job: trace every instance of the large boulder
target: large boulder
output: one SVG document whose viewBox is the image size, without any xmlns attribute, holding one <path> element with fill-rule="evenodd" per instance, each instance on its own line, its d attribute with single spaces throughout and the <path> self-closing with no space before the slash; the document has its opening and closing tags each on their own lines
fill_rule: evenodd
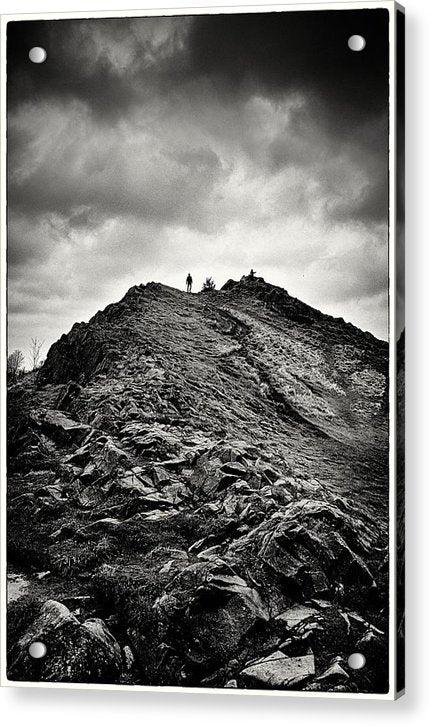
<svg viewBox="0 0 430 726">
<path fill-rule="evenodd" d="M 163 595 L 155 604 L 155 610 L 160 618 L 171 624 L 176 648 L 180 644 L 184 657 L 191 666 L 204 668 L 217 665 L 236 654 L 244 637 L 258 624 L 263 624 L 269 621 L 268 608 L 255 588 L 249 586 L 246 581 L 233 573 L 220 558 L 216 557 L 214 561 L 202 561 L 188 565 L 182 572 L 173 579 Z"/>
<path fill-rule="evenodd" d="M 240 679 L 245 686 L 266 689 L 293 689 L 312 677 L 315 673 L 314 655 L 310 652 L 303 655 L 290 657 L 280 651 L 276 651 L 269 656 L 259 659 L 242 670 L 240 674 Z"/>
<path fill-rule="evenodd" d="M 60 410 L 52 409 L 33 410 L 30 414 L 30 421 L 32 425 L 61 445 L 74 444 L 79 444 L 92 432 L 92 427 L 87 424 L 78 422 L 73 419 Z"/>
<path fill-rule="evenodd" d="M 288 578 L 302 595 L 307 597 L 327 593 L 341 583 L 342 590 L 358 583 L 366 589 L 374 587 L 374 579 L 361 554 L 369 551 L 373 533 L 364 529 L 363 524 L 348 514 L 339 510 L 336 506 L 323 500 L 313 500 L 305 499 L 298 502 L 292 502 L 281 511 L 275 513 L 246 536 L 230 546 L 229 553 L 236 558 L 249 559 L 251 552 L 256 563 L 262 563 L 281 580 Z"/>
<path fill-rule="evenodd" d="M 12 649 L 8 663 L 8 676 L 10 680 L 94 683 L 117 683 L 122 671 L 122 657 L 119 645 L 102 620 L 95 618 L 87 620 L 82 624 L 68 609 L 65 605 L 53 600 L 47 600 L 42 607 L 40 614 Z M 45 656 L 39 659 L 32 658 L 29 653 L 29 646 L 35 642 L 43 642 L 47 650 Z"/>
</svg>

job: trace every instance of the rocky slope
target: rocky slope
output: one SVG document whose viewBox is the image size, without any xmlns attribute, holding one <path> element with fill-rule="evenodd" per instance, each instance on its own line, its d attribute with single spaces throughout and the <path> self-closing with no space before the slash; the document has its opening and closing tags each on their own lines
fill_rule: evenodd
<svg viewBox="0 0 430 726">
<path fill-rule="evenodd" d="M 388 392 L 388 345 L 342 321 L 320 313 L 259 278 L 228 282 L 221 291 L 189 295 L 156 283 L 133 287 L 121 301 L 96 314 L 88 323 L 76 324 L 52 346 L 36 381 L 30 376 L 9 391 L 9 485 L 8 540 L 11 577 L 27 577 L 27 586 L 9 607 L 9 678 L 17 680 L 51 680 L 242 688 L 381 692 L 387 690 Z M 48 653 L 40 662 L 27 655 L 28 644 L 37 638 L 47 643 Z M 367 667 L 355 672 L 346 665 L 350 652 L 364 652 Z"/>
</svg>

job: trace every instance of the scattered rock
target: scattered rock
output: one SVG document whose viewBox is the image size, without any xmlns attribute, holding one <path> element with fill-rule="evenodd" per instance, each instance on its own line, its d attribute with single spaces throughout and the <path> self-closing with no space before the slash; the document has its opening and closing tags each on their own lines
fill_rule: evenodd
<svg viewBox="0 0 430 726">
<path fill-rule="evenodd" d="M 28 374 L 8 392 L 10 481 L 8 518 L 11 551 L 29 565 L 29 571 L 47 579 L 18 595 L 11 622 L 19 634 L 9 645 L 9 665 L 18 679 L 48 680 L 59 675 L 60 679 L 185 686 L 268 688 L 353 692 L 359 688 L 382 694 L 387 660 L 387 558 L 385 458 L 387 454 L 387 345 L 313 309 L 260 279 L 244 279 L 205 299 L 156 284 L 134 286 L 123 299 L 72 330 L 53 346 L 39 375 Z M 62 604 L 55 603 L 45 630 L 51 647 L 43 663 L 30 662 L 15 647 L 38 608 L 30 599 L 41 592 L 62 593 Z M 352 649 L 365 653 L 368 666 L 362 675 L 346 670 L 345 661 Z M 72 643 L 71 661 L 64 660 L 61 648 Z M 103 613 L 107 624 L 86 617 Z"/>
</svg>

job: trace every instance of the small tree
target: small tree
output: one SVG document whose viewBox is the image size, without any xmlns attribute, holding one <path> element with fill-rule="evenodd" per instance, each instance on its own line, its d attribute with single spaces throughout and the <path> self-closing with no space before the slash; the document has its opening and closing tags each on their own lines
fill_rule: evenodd
<svg viewBox="0 0 430 726">
<path fill-rule="evenodd" d="M 205 292 L 212 291 L 216 289 L 216 286 L 214 281 L 211 277 L 207 277 L 204 283 L 203 282 L 202 290 L 200 291 Z"/>
<path fill-rule="evenodd" d="M 43 345 L 44 341 L 40 341 L 37 336 L 31 339 L 30 355 L 32 363 L 32 370 L 36 370 L 40 367 L 40 363 L 41 349 Z"/>
<path fill-rule="evenodd" d="M 15 350 L 8 356 L 7 363 L 7 378 L 9 383 L 16 383 L 20 375 L 23 371 L 24 359 L 23 353 L 19 350 Z"/>
</svg>

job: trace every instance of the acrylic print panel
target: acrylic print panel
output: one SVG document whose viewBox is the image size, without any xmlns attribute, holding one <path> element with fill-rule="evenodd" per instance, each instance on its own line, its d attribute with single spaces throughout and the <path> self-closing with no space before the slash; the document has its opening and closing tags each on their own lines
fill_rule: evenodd
<svg viewBox="0 0 430 726">
<path fill-rule="evenodd" d="M 391 401 L 389 340 L 394 351 L 389 301 L 390 137 L 395 124 L 389 76 L 394 3 L 368 8 L 360 5 L 192 14 L 10 20 L 4 25 L 7 36 L 7 454 L 7 680 L 9 684 L 155 687 L 312 695 L 394 697 L 394 549 L 390 544 L 390 508 L 396 493 L 389 458 Z M 43 47 L 42 62 L 32 62 L 28 53 Z"/>
</svg>

